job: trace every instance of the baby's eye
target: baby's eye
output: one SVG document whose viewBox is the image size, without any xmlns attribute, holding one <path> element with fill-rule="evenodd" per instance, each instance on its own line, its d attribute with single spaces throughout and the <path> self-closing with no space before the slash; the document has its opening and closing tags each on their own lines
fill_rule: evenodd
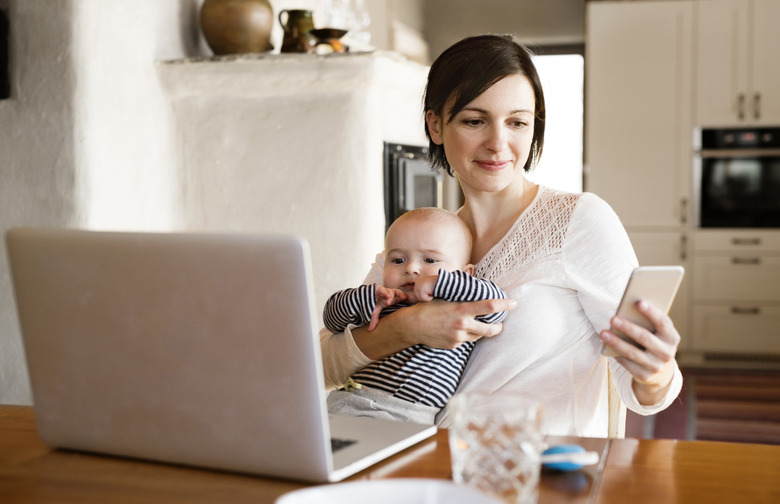
<svg viewBox="0 0 780 504">
<path fill-rule="evenodd" d="M 439 262 L 434 258 L 427 258 L 423 260 L 429 264 L 433 264 Z"/>
<path fill-rule="evenodd" d="M 406 261 L 402 258 L 393 258 L 392 260 L 391 258 L 391 263 L 396 264 L 402 264 Z"/>
</svg>

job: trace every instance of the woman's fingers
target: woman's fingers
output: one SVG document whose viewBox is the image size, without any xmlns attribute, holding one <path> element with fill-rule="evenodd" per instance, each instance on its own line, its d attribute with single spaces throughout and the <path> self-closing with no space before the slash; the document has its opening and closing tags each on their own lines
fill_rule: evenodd
<svg viewBox="0 0 780 504">
<path fill-rule="evenodd" d="M 475 341 L 483 337 L 491 337 L 500 333 L 502 329 L 502 324 L 490 324 L 479 321 L 474 317 L 481 315 L 512 309 L 517 306 L 513 300 L 495 299 L 461 303 L 449 302 L 438 300 L 408 308 L 408 310 L 418 307 L 426 311 L 420 311 L 421 317 L 415 329 L 420 330 L 424 339 L 423 343 L 433 348 L 454 348 L 468 341 Z"/>
<path fill-rule="evenodd" d="M 458 304 L 459 309 L 466 315 L 471 316 L 471 318 L 481 315 L 486 315 L 515 309 L 517 305 L 513 299 L 487 299 L 485 300 L 461 303 Z"/>
<path fill-rule="evenodd" d="M 674 372 L 674 359 L 680 340 L 680 336 L 668 315 L 645 302 L 639 302 L 637 308 L 654 326 L 653 332 L 616 315 L 611 321 L 613 331 L 605 330 L 600 333 L 601 340 L 617 352 L 616 360 L 631 373 L 635 381 L 634 389 L 643 404 L 653 404 L 657 398 L 659 391 L 670 385 Z M 641 346 L 639 347 L 617 336 L 615 332 L 625 335 Z"/>
<path fill-rule="evenodd" d="M 492 337 L 502 333 L 503 325 L 499 323 L 488 323 L 482 322 L 476 319 L 477 316 L 512 310 L 516 308 L 517 304 L 513 299 L 489 299 L 479 301 L 463 303 L 459 304 L 459 308 L 464 317 L 460 320 L 465 324 L 463 328 L 469 335 L 471 342 L 484 337 Z"/>
<path fill-rule="evenodd" d="M 619 316 L 612 317 L 611 324 L 614 331 L 625 335 L 642 347 L 644 351 L 615 337 L 605 342 L 622 355 L 638 362 L 643 361 L 642 356 L 647 353 L 651 354 L 664 362 L 673 359 L 680 341 L 680 337 L 671 320 L 665 313 L 644 302 L 639 302 L 638 307 L 639 311 L 647 317 L 655 328 L 654 333 Z"/>
<path fill-rule="evenodd" d="M 680 340 L 680 336 L 669 316 L 659 309 L 644 301 L 639 301 L 637 305 L 638 310 L 649 319 L 655 329 L 655 336 L 666 343 L 672 345 L 676 348 L 679 344 Z"/>
</svg>

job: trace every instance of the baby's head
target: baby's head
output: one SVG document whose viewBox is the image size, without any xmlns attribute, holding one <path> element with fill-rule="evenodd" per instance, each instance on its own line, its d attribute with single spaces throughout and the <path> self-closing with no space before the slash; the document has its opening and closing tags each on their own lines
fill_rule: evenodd
<svg viewBox="0 0 780 504">
<path fill-rule="evenodd" d="M 412 210 L 403 214 L 390 226 L 385 239 L 385 257 L 383 275 L 383 286 L 391 288 L 408 288 L 416 276 L 438 275 L 440 268 L 449 271 L 462 270 L 473 274 L 473 265 L 469 263 L 471 254 L 472 236 L 466 224 L 455 214 L 447 210 L 426 207 Z"/>
</svg>

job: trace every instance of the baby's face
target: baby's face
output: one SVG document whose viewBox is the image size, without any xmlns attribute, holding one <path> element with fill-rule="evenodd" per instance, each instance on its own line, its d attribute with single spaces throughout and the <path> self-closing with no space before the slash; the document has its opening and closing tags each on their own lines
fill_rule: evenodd
<svg viewBox="0 0 780 504">
<path fill-rule="evenodd" d="M 413 292 L 415 279 L 420 276 L 437 275 L 440 269 L 451 271 L 464 269 L 468 265 L 469 245 L 460 232 L 453 232 L 452 228 L 437 222 L 417 221 L 404 222 L 400 227 L 395 225 L 389 231 L 386 239 L 385 260 L 383 274 L 383 286 L 390 288 L 397 288 L 409 293 Z"/>
</svg>

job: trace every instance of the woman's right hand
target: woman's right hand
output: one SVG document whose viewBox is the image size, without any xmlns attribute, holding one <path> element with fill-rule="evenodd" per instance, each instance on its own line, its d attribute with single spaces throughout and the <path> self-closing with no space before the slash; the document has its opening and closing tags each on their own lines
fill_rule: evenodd
<svg viewBox="0 0 780 504">
<path fill-rule="evenodd" d="M 430 347 L 449 349 L 455 348 L 468 341 L 475 341 L 483 337 L 491 337 L 500 333 L 503 325 L 483 323 L 475 319 L 476 316 L 510 310 L 516 308 L 516 301 L 509 299 L 491 299 L 478 301 L 461 303 L 438 300 L 417 304 L 397 311 L 384 317 L 373 331 L 369 333 L 367 327 L 356 328 L 352 330 L 354 340 L 360 350 L 369 358 L 375 360 L 389 356 L 416 344 L 424 344 Z"/>
</svg>

